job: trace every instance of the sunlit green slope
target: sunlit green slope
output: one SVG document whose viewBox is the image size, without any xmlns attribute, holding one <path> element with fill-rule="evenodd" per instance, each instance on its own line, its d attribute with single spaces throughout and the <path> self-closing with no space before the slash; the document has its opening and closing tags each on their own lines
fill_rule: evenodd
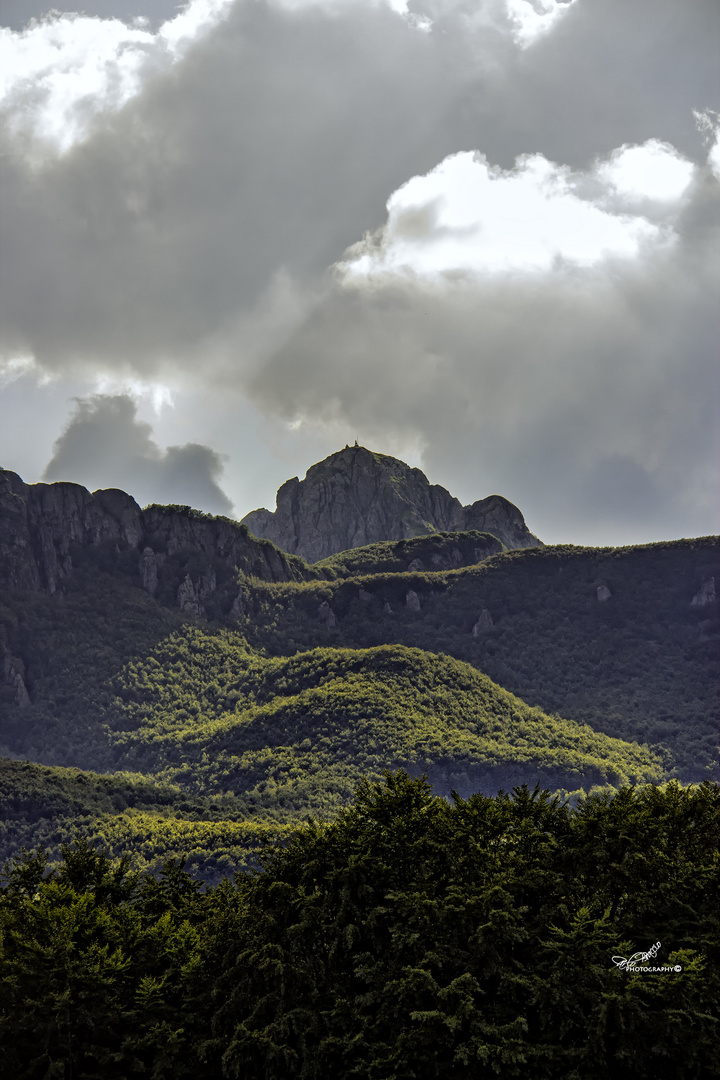
<svg viewBox="0 0 720 1080">
<path fill-rule="evenodd" d="M 157 872 L 167 858 L 186 858 L 188 871 L 210 881 L 253 865 L 261 847 L 269 842 L 281 840 L 294 830 L 294 824 L 277 820 L 270 814 L 253 816 L 243 799 L 229 795 L 205 797 L 182 791 L 179 787 L 154 782 L 151 778 L 128 774 L 101 775 L 77 769 L 44 766 L 0 759 L 0 866 L 23 849 L 46 848 L 51 860 L 58 859 L 60 848 L 86 837 L 116 856 L 129 855 L 135 869 Z"/>
<path fill-rule="evenodd" d="M 252 642 L 278 655 L 322 645 L 356 648 L 397 642 L 463 659 L 527 702 L 617 737 L 666 746 L 679 776 L 686 781 L 717 774 L 718 717 L 720 713 L 720 606 L 717 601 L 694 602 L 703 589 L 720 580 L 720 542 L 716 536 L 626 548 L 600 549 L 559 546 L 494 554 L 474 567 L 442 572 L 367 573 L 338 580 L 288 585 L 246 580 L 247 614 L 241 626 Z M 362 550 L 347 553 L 347 566 L 365 565 Z M 323 602 L 333 611 L 333 621 L 323 617 Z M 345 553 L 328 560 L 345 566 Z"/>
<path fill-rule="evenodd" d="M 131 663 L 116 679 L 115 729 L 111 737 L 123 766 L 159 775 L 205 793 L 242 792 L 252 806 L 324 813 L 345 803 L 362 777 L 379 777 L 385 768 L 402 766 L 416 773 L 425 771 L 439 793 L 493 791 L 525 782 L 566 789 L 662 779 L 661 759 L 646 748 L 616 740 L 528 706 L 465 663 L 398 645 L 362 650 L 320 648 L 288 658 L 265 659 L 246 647 L 237 633 L 185 628 L 159 644 L 145 660 Z"/>
</svg>

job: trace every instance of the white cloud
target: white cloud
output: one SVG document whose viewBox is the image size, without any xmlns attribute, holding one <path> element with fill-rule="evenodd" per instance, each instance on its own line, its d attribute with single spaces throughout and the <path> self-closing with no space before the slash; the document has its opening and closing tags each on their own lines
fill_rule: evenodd
<svg viewBox="0 0 720 1080">
<path fill-rule="evenodd" d="M 510 0 L 506 0 L 508 14 L 512 22 L 516 39 L 522 47 L 526 48 L 533 44 L 537 39 L 548 33 L 576 0 Z"/>
<path fill-rule="evenodd" d="M 12 383 L 33 373 L 35 369 L 35 364 L 32 356 L 22 356 L 20 357 L 11 357 L 5 362 L 0 370 L 0 390 L 12 384 Z"/>
<path fill-rule="evenodd" d="M 708 164 L 715 177 L 720 181 L 720 113 L 709 109 L 702 111 L 694 110 L 696 124 L 708 149 Z"/>
<path fill-rule="evenodd" d="M 139 93 L 150 76 L 176 63 L 199 37 L 217 23 L 232 0 L 196 0 L 152 34 L 141 22 L 129 25 L 119 19 L 102 19 L 54 12 L 17 33 L 0 27 L 0 109 L 9 131 L 44 148 L 63 153 L 88 136 L 98 116 L 116 111 Z"/>
<path fill-rule="evenodd" d="M 108 373 L 101 373 L 96 379 L 92 398 L 127 397 L 137 403 L 148 402 L 155 417 L 161 416 L 164 410 L 174 408 L 175 392 L 172 387 L 161 382 L 155 381 L 144 381 L 137 379 L 123 379 Z"/>
<path fill-rule="evenodd" d="M 598 174 L 601 181 L 612 186 L 619 195 L 635 199 L 648 199 L 664 202 L 679 201 L 689 188 L 696 170 L 694 164 L 683 157 L 669 144 L 652 138 L 640 146 L 623 146 L 613 151 L 608 160 L 599 165 Z"/>
<path fill-rule="evenodd" d="M 646 244 L 664 242 L 668 232 L 639 214 L 617 213 L 602 207 L 607 188 L 671 199 L 684 193 L 694 167 L 665 145 L 653 144 L 648 147 L 624 147 L 598 168 L 596 175 L 605 185 L 596 188 L 595 201 L 577 196 L 575 189 L 584 187 L 595 177 L 579 176 L 538 154 L 520 157 L 512 171 L 490 166 L 482 153 L 465 152 L 450 156 L 427 175 L 414 177 L 391 196 L 387 204 L 388 220 L 384 229 L 353 249 L 342 270 L 351 275 L 408 271 L 425 276 L 461 272 L 547 271 L 567 263 L 586 267 L 610 257 L 635 258 Z M 647 176 L 648 161 L 659 163 L 657 173 Z"/>
</svg>

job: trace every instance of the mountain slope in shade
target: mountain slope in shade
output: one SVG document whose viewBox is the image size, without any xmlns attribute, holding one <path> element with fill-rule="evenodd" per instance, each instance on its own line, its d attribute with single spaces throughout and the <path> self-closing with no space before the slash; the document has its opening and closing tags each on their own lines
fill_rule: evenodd
<svg viewBox="0 0 720 1080">
<path fill-rule="evenodd" d="M 243 522 L 254 535 L 271 541 L 283 550 L 300 556 L 312 563 L 342 551 L 383 541 L 397 541 L 433 532 L 474 530 L 490 533 L 510 549 L 539 546 L 542 542 L 530 532 L 519 509 L 501 496 L 493 495 L 465 507 L 442 486 L 430 484 L 424 473 L 395 458 L 373 452 L 361 446 L 347 446 L 309 469 L 304 480 L 289 479 L 277 492 L 275 513 L 263 508 L 246 515 Z"/>
<path fill-rule="evenodd" d="M 266 542 L 249 536 L 247 528 L 232 520 L 203 513 L 186 506 L 149 506 L 142 509 L 129 494 L 112 488 L 91 493 L 80 485 L 68 482 L 27 484 L 15 473 L 0 468 L 0 590 L 9 593 L 28 592 L 61 593 L 80 565 L 89 560 L 130 583 L 141 585 L 146 592 L 189 613 L 216 617 L 231 610 L 236 593 L 236 573 L 238 569 L 264 579 L 282 580 L 312 576 L 305 565 Z"/>
</svg>

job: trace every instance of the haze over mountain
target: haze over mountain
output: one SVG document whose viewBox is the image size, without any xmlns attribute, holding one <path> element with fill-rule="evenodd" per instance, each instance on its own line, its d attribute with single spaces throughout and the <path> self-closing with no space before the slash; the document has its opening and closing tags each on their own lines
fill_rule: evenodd
<svg viewBox="0 0 720 1080">
<path fill-rule="evenodd" d="M 312 563 L 337 553 L 381 541 L 402 540 L 432 532 L 477 530 L 491 533 L 509 549 L 538 546 L 542 542 L 530 533 L 518 508 L 502 497 L 495 494 L 464 507 L 441 485 L 431 485 L 423 472 L 395 458 L 368 450 L 356 444 L 338 451 L 309 469 L 303 482 L 296 477 L 286 482 L 277 492 L 275 513 L 261 508 L 245 516 L 242 521 L 254 535 L 269 539 L 279 547 Z"/>
</svg>

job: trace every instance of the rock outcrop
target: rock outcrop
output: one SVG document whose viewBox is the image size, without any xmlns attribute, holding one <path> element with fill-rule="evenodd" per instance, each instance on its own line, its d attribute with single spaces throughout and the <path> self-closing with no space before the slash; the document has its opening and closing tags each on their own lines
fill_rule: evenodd
<svg viewBox="0 0 720 1080">
<path fill-rule="evenodd" d="M 337 452 L 309 469 L 303 482 L 296 477 L 283 484 L 277 493 L 275 512 L 260 508 L 247 515 L 242 521 L 254 535 L 268 539 L 285 551 L 298 555 L 312 563 L 339 552 L 386 540 L 401 540 L 433 532 L 477 530 L 493 534 L 510 549 L 538 546 L 542 543 L 528 529 L 519 509 L 501 496 L 493 495 L 465 507 L 443 487 L 430 484 L 423 472 L 389 456 L 374 453 L 364 447 L 353 446 Z"/>
<path fill-rule="evenodd" d="M 472 628 L 473 637 L 477 637 L 487 633 L 491 632 L 494 626 L 494 622 L 488 608 L 483 608 L 477 620 Z"/>
<path fill-rule="evenodd" d="M 714 576 L 703 582 L 697 593 L 693 595 L 691 602 L 691 607 L 704 607 L 709 604 L 715 603 L 716 597 L 715 579 Z"/>
<path fill-rule="evenodd" d="M 132 576 L 149 594 L 176 604 L 188 613 L 203 614 L 207 600 L 222 589 L 228 592 L 228 610 L 237 595 L 236 569 L 268 581 L 298 580 L 307 576 L 307 569 L 271 544 L 248 535 L 247 528 L 228 519 L 211 517 L 184 507 L 151 506 L 142 510 L 131 496 L 114 488 L 91 493 L 78 484 L 64 483 L 26 485 L 14 472 L 0 470 L 0 590 L 55 593 L 85 557 L 103 555 L 103 569 Z"/>
<path fill-rule="evenodd" d="M 14 691 L 14 702 L 22 709 L 29 707 L 31 703 L 25 680 L 25 665 L 22 659 L 4 650 L 1 667 L 2 681 Z"/>
<path fill-rule="evenodd" d="M 409 589 L 406 594 L 406 606 L 409 610 L 417 612 L 421 611 L 421 601 L 416 591 Z"/>
<path fill-rule="evenodd" d="M 327 601 L 323 601 L 318 608 L 318 616 L 323 623 L 329 628 L 335 628 L 337 624 L 337 620 L 335 614 Z"/>
</svg>

